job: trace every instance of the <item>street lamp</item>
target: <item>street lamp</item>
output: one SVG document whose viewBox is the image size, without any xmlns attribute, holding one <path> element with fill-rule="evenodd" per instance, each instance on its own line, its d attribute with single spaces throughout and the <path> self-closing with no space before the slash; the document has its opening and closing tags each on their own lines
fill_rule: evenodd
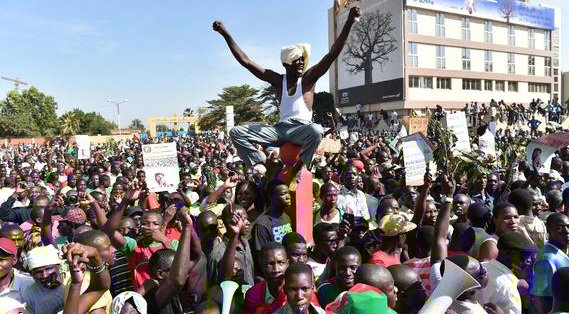
<svg viewBox="0 0 569 314">
<path fill-rule="evenodd" d="M 119 137 L 123 136 L 122 135 L 121 127 L 120 112 L 120 104 L 128 102 L 128 99 L 124 99 L 124 100 L 118 102 L 108 99 L 107 98 L 107 102 L 110 103 L 115 104 L 117 108 L 118 125 L 119 133 Z"/>
</svg>

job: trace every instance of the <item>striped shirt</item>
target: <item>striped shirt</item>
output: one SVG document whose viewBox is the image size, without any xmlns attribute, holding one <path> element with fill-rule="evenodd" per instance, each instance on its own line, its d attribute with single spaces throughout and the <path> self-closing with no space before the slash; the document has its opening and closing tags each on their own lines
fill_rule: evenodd
<svg viewBox="0 0 569 314">
<path fill-rule="evenodd" d="M 425 288 L 425 290 L 428 296 L 431 294 L 430 274 L 431 268 L 430 257 L 423 258 L 414 258 L 403 263 L 413 269 L 416 273 L 417 272 Z"/>
<path fill-rule="evenodd" d="M 109 271 L 111 276 L 111 293 L 113 297 L 125 291 L 132 291 L 133 289 L 131 273 L 128 263 L 127 257 L 120 251 L 116 251 L 114 264 L 110 267 Z"/>
</svg>

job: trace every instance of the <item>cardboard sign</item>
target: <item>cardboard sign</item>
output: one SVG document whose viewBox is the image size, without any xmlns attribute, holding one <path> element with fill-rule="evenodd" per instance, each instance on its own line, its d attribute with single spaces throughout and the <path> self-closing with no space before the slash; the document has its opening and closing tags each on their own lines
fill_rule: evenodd
<svg viewBox="0 0 569 314">
<path fill-rule="evenodd" d="M 334 139 L 328 136 L 328 137 L 323 138 L 317 150 L 316 149 L 316 154 L 321 155 L 323 155 L 323 153 L 338 153 L 340 152 L 342 147 L 341 140 L 339 139 Z"/>
<path fill-rule="evenodd" d="M 407 116 L 403 117 L 403 125 L 405 125 L 407 129 L 409 134 L 420 133 L 424 134 L 422 135 L 427 135 L 428 129 L 428 127 L 429 117 L 414 117 Z"/>
<path fill-rule="evenodd" d="M 341 127 L 340 130 L 339 135 L 340 133 L 340 137 L 343 141 L 344 140 L 348 139 L 349 135 L 348 128 L 346 125 L 345 127 Z"/>
<path fill-rule="evenodd" d="M 146 173 L 146 182 L 149 189 L 152 192 L 175 191 L 180 182 L 178 162 L 176 147 L 176 143 L 171 143 L 143 145 L 142 146 L 144 166 L 144 170 Z"/>
<path fill-rule="evenodd" d="M 470 152 L 471 150 L 470 140 L 468 130 L 468 126 L 465 114 L 463 111 L 461 111 L 454 113 L 446 113 L 445 124 L 446 128 L 453 133 L 457 137 L 457 141 L 453 153 L 457 151 Z"/>
<path fill-rule="evenodd" d="M 479 150 L 483 152 L 487 155 L 496 156 L 495 139 L 495 137 L 489 129 L 486 129 L 486 131 L 483 135 L 479 137 Z"/>
<path fill-rule="evenodd" d="M 75 135 L 75 140 L 77 144 L 77 158 L 81 160 L 84 159 L 89 159 L 91 154 L 91 143 L 90 139 L 88 135 Z"/>
<path fill-rule="evenodd" d="M 401 142 L 403 155 L 405 170 L 405 175 L 406 185 L 411 186 L 422 186 L 424 183 L 424 178 L 428 163 L 433 159 L 433 150 L 431 144 L 422 133 L 416 133 L 400 140 Z"/>
</svg>

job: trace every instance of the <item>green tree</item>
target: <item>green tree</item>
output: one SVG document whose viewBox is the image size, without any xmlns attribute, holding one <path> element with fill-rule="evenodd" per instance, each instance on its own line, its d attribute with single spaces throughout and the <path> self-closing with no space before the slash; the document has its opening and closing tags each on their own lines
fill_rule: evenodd
<svg viewBox="0 0 569 314">
<path fill-rule="evenodd" d="M 279 118 L 279 107 L 280 103 L 276 95 L 274 87 L 271 85 L 267 85 L 259 92 L 259 101 L 265 106 L 266 122 L 273 124 L 274 123 L 278 122 Z"/>
<path fill-rule="evenodd" d="M 207 110 L 204 114 L 200 116 L 199 124 L 201 129 L 206 130 L 212 130 L 218 128 L 223 128 L 225 124 L 225 114 L 226 106 L 234 105 L 235 121 L 236 125 L 244 122 L 265 121 L 265 117 L 263 105 L 258 98 L 259 91 L 257 89 L 245 84 L 246 85 L 224 87 L 222 93 L 218 94 L 218 99 L 207 101 L 208 105 Z"/>
<path fill-rule="evenodd" d="M 57 134 L 58 128 L 58 121 L 56 112 L 57 108 L 57 103 L 53 97 L 44 94 L 34 87 L 30 88 L 21 92 L 14 90 L 9 92 L 4 100 L 0 101 L 0 110 L 1 118 L 0 135 L 5 136 L 36 136 L 40 135 L 51 136 Z"/>
<path fill-rule="evenodd" d="M 76 135 L 78 132 L 80 128 L 80 121 L 77 112 L 73 111 L 66 113 L 60 117 L 61 125 L 60 135 L 69 136 Z"/>
<path fill-rule="evenodd" d="M 94 112 L 85 112 L 80 109 L 73 109 L 72 111 L 65 113 L 60 119 L 60 123 L 63 125 L 67 124 L 61 119 L 69 119 L 66 115 L 72 115 L 75 119 L 79 121 L 79 127 L 74 134 L 99 135 L 110 135 L 112 130 L 116 128 L 116 124 L 107 120 L 98 113 Z M 64 135 L 69 135 L 62 131 L 61 133 Z"/>
<path fill-rule="evenodd" d="M 323 125 L 329 125 L 329 119 L 326 113 L 331 112 L 335 115 L 335 110 L 334 99 L 332 94 L 327 92 L 317 92 L 314 98 L 313 107 L 314 122 L 319 123 Z"/>
<path fill-rule="evenodd" d="M 184 110 L 183 115 L 185 117 L 189 117 L 194 115 L 195 113 L 194 109 L 189 107 Z"/>
<path fill-rule="evenodd" d="M 141 120 L 139 119 L 134 119 L 133 121 L 132 119 L 130 126 L 129 124 L 129 128 L 134 129 L 140 130 L 144 130 L 145 128 Z"/>
</svg>

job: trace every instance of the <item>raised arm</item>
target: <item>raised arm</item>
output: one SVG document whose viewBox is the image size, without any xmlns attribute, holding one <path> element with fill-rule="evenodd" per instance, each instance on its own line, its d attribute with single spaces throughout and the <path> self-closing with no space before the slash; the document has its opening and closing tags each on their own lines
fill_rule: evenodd
<svg viewBox="0 0 569 314">
<path fill-rule="evenodd" d="M 413 216 L 411 222 L 415 223 L 417 226 L 421 226 L 427 205 L 427 200 L 432 184 L 432 177 L 429 171 L 428 167 L 424 179 L 424 184 L 421 189 L 420 194 L 417 200 L 416 205 Z"/>
<path fill-rule="evenodd" d="M 139 190 L 130 190 L 124 198 L 117 208 L 112 211 L 110 216 L 106 223 L 101 227 L 102 231 L 106 233 L 109 237 L 113 246 L 118 249 L 123 248 L 126 242 L 124 236 L 117 231 L 120 225 L 125 210 L 132 199 L 136 197 L 134 196 L 139 193 Z"/>
<path fill-rule="evenodd" d="M 362 14 L 359 7 L 354 7 L 350 10 L 348 18 L 340 34 L 333 44 L 329 52 L 315 65 L 307 70 L 303 78 L 303 83 L 307 88 L 311 88 L 315 84 L 318 79 L 326 73 L 332 64 L 337 58 L 341 52 L 344 46 L 352 27 L 356 21 Z"/>
<path fill-rule="evenodd" d="M 51 245 L 49 244 L 56 246 L 55 240 L 52 235 L 52 210 L 58 206 L 63 206 L 64 202 L 58 190 L 54 196 L 50 203 L 44 210 L 44 214 L 42 218 L 41 227 L 41 239 L 44 246 Z"/>
<path fill-rule="evenodd" d="M 248 57 L 246 53 L 242 51 L 231 35 L 230 35 L 222 21 L 215 21 L 213 24 L 213 30 L 219 33 L 225 40 L 231 52 L 237 61 L 244 67 L 248 70 L 255 76 L 261 80 L 265 81 L 273 86 L 279 86 L 281 83 L 281 78 L 279 74 L 271 70 L 265 69 L 257 64 Z"/>
<path fill-rule="evenodd" d="M 240 234 L 243 227 L 245 223 L 244 219 L 239 215 L 232 211 L 230 221 L 230 225 L 227 230 L 227 234 L 229 238 L 229 245 L 226 249 L 222 259 L 223 263 L 223 280 L 229 280 L 233 277 L 233 273 L 235 260 L 236 251 L 240 241 Z M 221 282 L 219 278 L 215 278 L 217 283 Z"/>
<path fill-rule="evenodd" d="M 176 296 L 186 283 L 186 279 L 191 269 L 195 263 L 191 261 L 190 251 L 192 235 L 192 221 L 188 212 L 180 211 L 180 216 L 183 226 L 182 234 L 181 234 L 179 246 L 177 251 L 169 274 L 165 281 L 161 283 L 155 294 L 157 308 L 162 308 L 170 302 L 174 296 Z"/>
<path fill-rule="evenodd" d="M 432 249 L 431 258 L 431 265 L 432 265 L 438 262 L 441 262 L 448 256 L 447 237 L 449 227 L 450 211 L 451 211 L 452 203 L 450 200 L 454 192 L 454 182 L 452 182 L 452 179 L 445 178 L 443 185 L 444 191 L 447 197 L 442 200 L 443 204 L 435 222 L 435 229 L 434 233 L 435 237 L 435 241 Z"/>
</svg>

